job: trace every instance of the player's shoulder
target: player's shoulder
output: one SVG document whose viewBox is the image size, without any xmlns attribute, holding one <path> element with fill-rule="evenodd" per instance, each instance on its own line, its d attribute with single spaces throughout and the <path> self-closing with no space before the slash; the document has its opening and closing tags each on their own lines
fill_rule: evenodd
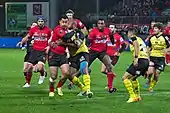
<svg viewBox="0 0 170 113">
<path fill-rule="evenodd" d="M 32 30 L 33 31 L 39 29 L 38 26 L 34 26 L 36 27 L 30 28 L 30 32 Z"/>
<path fill-rule="evenodd" d="M 45 26 L 45 29 L 51 31 L 51 28 L 47 26 Z"/>
<path fill-rule="evenodd" d="M 104 27 L 105 32 L 106 31 L 110 31 L 111 30 L 107 27 Z"/>
<path fill-rule="evenodd" d="M 74 21 L 79 22 L 81 22 L 81 20 L 76 18 L 74 18 Z"/>
<path fill-rule="evenodd" d="M 118 33 L 114 33 L 114 38 L 119 38 L 119 39 L 123 37 Z"/>
<path fill-rule="evenodd" d="M 53 29 L 55 30 L 56 29 L 60 29 L 61 27 L 62 26 L 58 25 Z"/>
<path fill-rule="evenodd" d="M 54 31 L 63 30 L 61 26 L 59 25 L 57 25 L 54 29 Z"/>
<path fill-rule="evenodd" d="M 92 28 L 90 32 L 97 32 L 99 30 L 97 29 L 99 28 L 95 27 L 93 29 Z"/>
</svg>

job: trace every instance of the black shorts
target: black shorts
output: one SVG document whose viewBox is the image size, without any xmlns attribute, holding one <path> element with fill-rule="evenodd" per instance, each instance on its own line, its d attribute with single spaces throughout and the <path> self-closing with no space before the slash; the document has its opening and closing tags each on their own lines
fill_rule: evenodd
<svg viewBox="0 0 170 113">
<path fill-rule="evenodd" d="M 78 70 L 79 70 L 80 66 L 80 63 L 84 61 L 90 62 L 89 61 L 89 53 L 83 52 L 81 53 L 80 53 L 74 56 L 72 56 L 69 58 L 69 62 L 72 64 L 70 66 Z"/>
<path fill-rule="evenodd" d="M 106 54 L 107 56 L 106 51 L 98 52 L 91 50 L 89 52 L 89 67 L 91 65 L 93 61 L 97 58 L 98 58 L 101 62 Z"/>
<path fill-rule="evenodd" d="M 111 62 L 112 65 L 115 66 L 119 59 L 119 56 L 110 56 Z"/>
<path fill-rule="evenodd" d="M 45 51 L 41 51 L 35 50 L 33 49 L 31 53 L 29 59 L 28 57 L 28 62 L 33 64 L 34 65 L 38 63 L 40 61 L 44 63 L 45 65 L 46 61 L 46 55 Z"/>
<path fill-rule="evenodd" d="M 55 53 L 50 51 L 48 55 L 48 63 L 49 67 L 52 66 L 60 67 L 61 66 L 64 64 L 70 64 L 68 62 L 67 55 L 66 54 L 62 55 L 58 54 Z"/>
<path fill-rule="evenodd" d="M 136 68 L 133 64 L 133 62 L 126 71 L 127 72 L 134 76 L 137 76 L 135 75 L 140 76 L 140 75 L 144 76 L 148 69 L 149 65 L 149 60 L 140 58 L 139 60 L 138 58 L 138 65 Z"/>
<path fill-rule="evenodd" d="M 24 62 L 28 62 L 28 60 L 31 54 L 31 52 L 27 52 L 24 58 Z"/>
<path fill-rule="evenodd" d="M 154 64 L 154 68 L 160 71 L 160 72 L 164 71 L 165 65 L 165 58 L 163 57 L 150 57 L 150 62 L 151 60 Z"/>
<path fill-rule="evenodd" d="M 27 53 L 33 52 L 31 51 L 33 50 L 32 46 L 28 46 L 27 49 Z"/>
</svg>

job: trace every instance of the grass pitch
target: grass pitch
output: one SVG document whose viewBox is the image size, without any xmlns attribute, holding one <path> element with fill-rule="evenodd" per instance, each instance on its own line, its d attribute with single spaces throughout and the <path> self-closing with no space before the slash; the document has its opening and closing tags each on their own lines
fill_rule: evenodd
<svg viewBox="0 0 170 113">
<path fill-rule="evenodd" d="M 170 113 L 170 68 L 166 66 L 165 72 L 161 74 L 159 82 L 155 88 L 156 93 L 154 95 L 149 93 L 147 89 L 143 88 L 145 81 L 142 76 L 139 78 L 143 100 L 141 102 L 128 104 L 125 102 L 128 98 L 127 92 L 122 83 L 121 78 L 129 64 L 131 63 L 131 53 L 127 52 L 123 53 L 120 58 L 119 62 L 114 69 L 117 75 L 115 82 L 115 86 L 119 89 L 116 93 L 110 94 L 104 89 L 106 85 L 106 76 L 100 73 L 100 62 L 96 60 L 92 66 L 91 83 L 92 82 L 91 88 L 94 93 L 94 97 L 90 99 L 83 97 L 76 97 L 76 95 L 79 91 L 79 89 L 75 87 L 71 90 L 67 90 L 67 83 L 63 88 L 64 94 L 63 98 L 56 95 L 54 99 L 49 99 L 48 94 L 48 78 L 46 78 L 45 83 L 41 85 L 38 85 L 39 74 L 33 74 L 33 76 L 31 84 L 31 88 L 27 89 L 21 88 L 24 83 L 24 77 L 22 73 L 23 63 L 23 58 L 26 52 L 16 49 L 0 49 L 0 113 Z"/>
</svg>

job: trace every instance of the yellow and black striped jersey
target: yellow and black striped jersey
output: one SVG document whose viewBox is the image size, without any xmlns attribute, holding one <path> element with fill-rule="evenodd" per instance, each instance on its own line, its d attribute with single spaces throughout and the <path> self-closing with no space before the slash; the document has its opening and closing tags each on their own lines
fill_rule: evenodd
<svg viewBox="0 0 170 113">
<path fill-rule="evenodd" d="M 165 57 L 163 49 L 168 48 L 170 45 L 168 41 L 168 37 L 164 36 L 162 33 L 158 33 L 160 34 L 154 35 L 153 36 L 149 38 L 149 40 L 148 44 L 149 48 L 151 48 L 150 52 L 150 56 L 155 57 Z"/>
<path fill-rule="evenodd" d="M 147 47 L 143 40 L 139 37 L 137 36 L 133 37 L 132 37 L 130 41 L 130 49 L 133 53 L 133 55 L 135 55 L 134 51 L 134 47 L 132 43 L 134 43 L 132 42 L 136 40 L 138 42 L 139 46 L 139 51 L 138 58 L 141 58 L 148 59 L 149 57 L 147 50 Z"/>
</svg>

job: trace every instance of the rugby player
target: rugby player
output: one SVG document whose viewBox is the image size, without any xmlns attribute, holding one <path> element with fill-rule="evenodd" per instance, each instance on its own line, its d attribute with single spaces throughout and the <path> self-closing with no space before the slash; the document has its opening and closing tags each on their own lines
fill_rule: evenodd
<svg viewBox="0 0 170 113">
<path fill-rule="evenodd" d="M 86 41 L 85 42 L 85 37 L 81 30 L 78 29 L 76 24 L 78 24 L 74 21 L 73 21 L 69 24 L 71 24 L 69 28 L 72 30 L 69 34 L 69 37 L 62 39 L 67 43 L 64 45 L 67 45 L 70 55 L 69 62 L 71 63 L 70 66 L 71 76 L 74 76 L 75 73 L 80 70 L 80 71 L 83 76 L 83 82 L 85 86 L 86 90 L 79 93 L 78 96 L 81 96 L 85 94 L 86 95 L 90 98 L 94 95 L 93 94 L 90 89 L 90 77 L 88 71 L 89 52 L 87 47 L 85 43 Z"/>
<path fill-rule="evenodd" d="M 149 57 L 147 52 L 147 48 L 144 42 L 141 38 L 136 35 L 136 30 L 133 28 L 129 28 L 128 32 L 128 36 L 130 44 L 130 49 L 133 53 L 133 62 L 129 67 L 124 74 L 122 78 L 124 84 L 126 88 L 127 89 L 130 96 L 127 102 L 128 103 L 135 102 L 141 100 L 140 92 L 140 88 L 139 83 L 137 79 L 140 75 L 143 75 L 143 77 L 148 69 L 149 65 Z"/>
<path fill-rule="evenodd" d="M 88 35 L 88 33 L 87 29 L 83 23 L 78 19 L 74 18 L 74 11 L 70 9 L 65 12 L 67 13 L 65 13 L 69 20 L 69 22 L 73 23 L 71 22 L 74 21 L 75 21 L 78 29 L 79 29 L 85 34 L 83 35 Z"/>
<path fill-rule="evenodd" d="M 58 73 L 58 67 L 60 67 L 62 74 L 61 80 L 59 82 L 57 86 L 58 94 L 58 95 L 63 96 L 63 92 L 62 92 L 61 88 L 63 84 L 63 78 L 65 83 L 65 78 L 70 78 L 68 79 L 76 85 L 83 90 L 86 88 L 84 86 L 76 76 L 70 76 L 69 64 L 68 61 L 66 53 L 66 45 L 61 43 L 62 38 L 64 38 L 66 36 L 68 28 L 68 19 L 66 15 L 62 16 L 59 23 L 60 23 L 54 30 L 53 34 L 50 39 L 49 41 L 50 49 L 48 60 L 48 62 L 50 69 L 50 75 L 49 84 L 50 88 L 49 97 L 54 97 L 54 86 Z"/>
<path fill-rule="evenodd" d="M 114 39 L 114 43 L 113 45 L 111 41 L 110 40 L 107 44 L 107 49 L 106 53 L 109 55 L 111 60 L 112 66 L 115 66 L 118 61 L 120 54 L 125 50 L 126 46 L 124 39 L 117 33 L 117 29 L 115 25 L 113 24 L 112 24 L 108 26 L 110 27 L 109 28 L 112 33 Z M 102 73 L 107 74 L 107 72 L 106 68 L 104 64 L 102 64 L 101 71 Z"/>
<path fill-rule="evenodd" d="M 21 44 L 26 43 L 26 41 L 30 38 L 32 38 L 34 42 L 33 45 L 31 54 L 28 59 L 28 64 L 26 65 L 25 72 L 27 72 L 26 78 L 26 82 L 24 86 L 22 87 L 30 87 L 30 83 L 32 75 L 33 68 L 37 63 L 36 69 L 37 67 L 37 71 L 41 73 L 41 75 L 38 83 L 41 84 L 43 83 L 46 73 L 45 75 L 45 67 L 44 67 L 46 60 L 46 55 L 49 49 L 48 44 L 48 40 L 50 39 L 51 35 L 51 29 L 49 27 L 45 26 L 45 18 L 42 16 L 41 16 L 37 18 L 37 26 L 34 27 L 30 29 L 29 33 L 23 38 Z"/>
<path fill-rule="evenodd" d="M 149 81 L 149 91 L 152 92 L 153 92 L 153 88 L 156 84 L 158 81 L 159 77 L 162 71 L 163 73 L 165 66 L 165 53 L 169 51 L 169 49 L 170 45 L 168 41 L 168 37 L 163 35 L 162 31 L 163 29 L 163 25 L 160 23 L 156 23 L 153 28 L 154 28 L 155 35 L 153 35 L 153 36 L 149 38 L 148 47 L 148 49 L 150 53 L 150 64 L 147 75 L 150 76 L 154 75 L 153 80 Z"/>
<path fill-rule="evenodd" d="M 107 71 L 108 91 L 111 93 L 117 90 L 113 87 L 113 83 L 114 79 L 116 76 L 112 71 L 112 65 L 110 61 L 110 57 L 108 56 L 106 52 L 107 44 L 108 40 L 110 40 L 113 44 L 114 42 L 114 38 L 112 38 L 113 36 L 110 30 L 108 29 L 110 28 L 105 27 L 105 23 L 104 19 L 98 19 L 97 23 L 97 27 L 94 28 L 90 31 L 89 36 L 90 43 L 89 60 L 89 67 L 97 57 L 106 67 Z"/>
</svg>

